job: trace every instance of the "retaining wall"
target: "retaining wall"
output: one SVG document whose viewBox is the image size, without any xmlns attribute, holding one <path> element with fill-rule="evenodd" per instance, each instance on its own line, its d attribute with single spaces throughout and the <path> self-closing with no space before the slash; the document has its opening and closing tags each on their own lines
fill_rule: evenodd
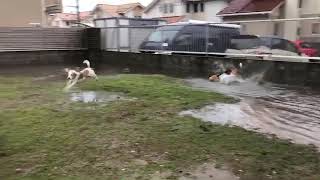
<svg viewBox="0 0 320 180">
<path fill-rule="evenodd" d="M 146 54 L 126 53 L 102 51 L 99 56 L 92 57 L 98 63 L 101 65 L 106 65 L 124 68 L 129 68 L 133 72 L 139 72 L 143 71 L 169 74 L 181 76 L 196 76 L 207 77 L 214 73 L 219 73 L 229 67 L 238 67 L 241 62 L 243 66 L 241 72 L 244 77 L 249 77 L 255 74 L 263 73 L 263 80 L 277 83 L 295 85 L 320 86 L 320 63 L 309 63 L 274 61 L 251 60 L 243 59 L 232 59 L 221 57 L 215 57 L 175 55 L 164 55 Z"/>
</svg>

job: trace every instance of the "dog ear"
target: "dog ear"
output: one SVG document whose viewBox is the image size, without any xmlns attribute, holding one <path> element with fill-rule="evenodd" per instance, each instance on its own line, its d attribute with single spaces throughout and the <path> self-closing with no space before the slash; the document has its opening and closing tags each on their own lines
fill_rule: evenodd
<svg viewBox="0 0 320 180">
<path fill-rule="evenodd" d="M 69 68 L 64 68 L 64 72 L 68 72 L 67 73 L 69 72 Z"/>
</svg>

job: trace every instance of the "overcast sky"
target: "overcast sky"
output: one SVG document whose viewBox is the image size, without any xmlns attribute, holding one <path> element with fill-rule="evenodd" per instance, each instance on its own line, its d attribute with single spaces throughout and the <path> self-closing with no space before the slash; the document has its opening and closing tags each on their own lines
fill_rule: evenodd
<svg viewBox="0 0 320 180">
<path fill-rule="evenodd" d="M 153 0 L 80 0 L 80 10 L 83 11 L 87 11 L 92 10 L 95 5 L 99 3 L 116 4 L 121 4 L 128 3 L 139 2 L 145 6 L 146 6 Z M 76 0 L 63 0 L 64 8 L 64 9 L 66 12 L 75 11 L 74 8 L 67 6 L 74 6 L 76 2 Z"/>
</svg>

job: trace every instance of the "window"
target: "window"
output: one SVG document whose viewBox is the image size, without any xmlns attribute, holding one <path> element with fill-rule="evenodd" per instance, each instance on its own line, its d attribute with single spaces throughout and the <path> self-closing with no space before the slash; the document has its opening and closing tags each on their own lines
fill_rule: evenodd
<svg viewBox="0 0 320 180">
<path fill-rule="evenodd" d="M 286 41 L 286 50 L 291 52 L 298 53 L 298 49 L 297 49 L 296 45 L 289 41 Z"/>
<path fill-rule="evenodd" d="M 164 4 L 163 7 L 164 11 L 163 11 L 165 14 L 168 13 L 168 4 Z"/>
<path fill-rule="evenodd" d="M 200 11 L 203 12 L 204 12 L 204 3 L 200 3 Z"/>
<path fill-rule="evenodd" d="M 299 45 L 303 48 L 313 48 L 311 44 L 309 43 L 303 42 Z"/>
<path fill-rule="evenodd" d="M 195 13 L 199 12 L 198 11 L 198 3 L 195 3 L 193 4 L 194 12 Z"/>
<path fill-rule="evenodd" d="M 243 49 L 254 49 L 260 47 L 262 44 L 260 39 L 255 37 L 250 38 L 250 37 L 247 38 L 243 37 L 245 38 L 238 37 L 240 38 L 235 38 L 231 39 L 231 45 L 230 45 L 232 49 L 242 50 Z"/>
<path fill-rule="evenodd" d="M 191 45 L 192 43 L 192 34 L 189 34 L 185 33 L 187 34 L 182 34 L 176 39 L 177 45 Z"/>
<path fill-rule="evenodd" d="M 190 13 L 190 5 L 192 4 L 188 3 L 186 5 L 186 12 L 189 13 Z"/>
<path fill-rule="evenodd" d="M 315 23 L 313 24 L 312 25 L 312 34 L 320 34 L 320 23 Z"/>
<path fill-rule="evenodd" d="M 282 39 L 273 39 L 272 42 L 272 49 L 277 49 L 293 52 L 297 53 L 298 52 L 296 46 L 292 43 L 286 40 Z"/>
<path fill-rule="evenodd" d="M 284 40 L 280 39 L 273 39 L 272 42 L 272 49 L 278 49 L 285 50 L 286 49 L 286 45 Z"/>
<path fill-rule="evenodd" d="M 176 35 L 179 31 L 175 30 L 159 30 L 161 31 L 156 31 L 151 34 L 148 39 L 148 41 L 155 42 L 169 42 L 173 40 Z"/>
<path fill-rule="evenodd" d="M 174 11 L 174 4 L 171 4 L 169 5 L 170 9 L 170 13 L 173 13 Z"/>
</svg>

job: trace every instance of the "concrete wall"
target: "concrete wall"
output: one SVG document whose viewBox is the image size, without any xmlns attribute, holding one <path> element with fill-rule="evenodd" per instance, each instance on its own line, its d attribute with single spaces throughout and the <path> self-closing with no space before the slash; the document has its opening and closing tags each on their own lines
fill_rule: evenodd
<svg viewBox="0 0 320 180">
<path fill-rule="evenodd" d="M 298 63 L 292 62 L 270 61 L 235 59 L 231 59 L 220 57 L 190 56 L 176 55 L 172 56 L 148 54 L 127 53 L 111 52 L 94 50 L 88 51 L 40 51 L 18 52 L 0 52 L 0 67 L 14 67 L 16 68 L 23 65 L 54 65 L 78 66 L 82 64 L 83 59 L 90 59 L 92 65 L 98 72 L 103 70 L 104 67 L 120 69 L 129 68 L 132 73 L 160 73 L 185 77 L 202 77 L 206 78 L 213 73 L 222 73 L 226 68 L 233 67 L 238 67 L 240 62 L 244 65 L 241 72 L 244 77 L 249 77 L 252 75 L 259 73 L 264 73 L 264 80 L 276 83 L 285 84 L 320 87 L 320 63 Z"/>
<path fill-rule="evenodd" d="M 253 60 L 235 59 L 231 59 L 220 57 L 189 56 L 177 56 L 179 55 L 171 56 L 163 55 L 145 54 L 125 53 L 109 52 L 103 51 L 100 55 L 90 56 L 91 59 L 95 59 L 96 63 L 102 66 L 104 65 L 123 68 L 130 68 L 131 72 L 144 73 L 142 72 L 153 73 L 161 73 L 185 77 L 196 76 L 207 77 L 213 73 L 220 73 L 226 68 L 235 66 L 235 67 L 239 66 L 240 61 L 243 65 L 242 73 L 246 78 L 254 74 L 264 72 L 264 80 L 282 84 L 286 84 L 308 86 L 320 86 L 320 64 L 316 63 L 299 63 L 291 62 L 269 61 Z"/>
<path fill-rule="evenodd" d="M 21 52 L 15 51 L 17 52 L 0 52 L 0 65 L 1 67 L 6 66 L 14 66 L 16 67 L 22 65 L 48 65 L 69 64 L 82 64 L 82 62 L 86 57 L 87 59 L 87 52 L 85 51 L 24 51 L 26 52 L 20 51 Z"/>
</svg>

